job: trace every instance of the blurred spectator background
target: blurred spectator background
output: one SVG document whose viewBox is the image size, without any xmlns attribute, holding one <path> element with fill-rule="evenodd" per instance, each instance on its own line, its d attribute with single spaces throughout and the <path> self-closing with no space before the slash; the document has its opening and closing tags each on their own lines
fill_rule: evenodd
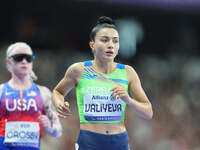
<svg viewBox="0 0 200 150">
<path fill-rule="evenodd" d="M 89 39 L 89 34 L 98 17 L 103 15 L 112 17 L 116 21 L 120 34 L 120 53 L 116 60 L 121 63 L 129 64 L 135 68 L 141 80 L 143 86 L 147 94 L 153 105 L 154 115 L 152 120 L 145 120 L 138 117 L 133 111 L 128 108 L 126 118 L 126 125 L 129 132 L 131 149 L 140 150 L 200 150 L 200 80 L 200 0 L 194 0 L 106 0 L 63 0 L 53 1 L 45 0 L 39 1 L 35 0 L 30 1 L 22 0 L 18 1 L 10 0 L 1 3 L 0 15 L 1 19 L 0 28 L 0 79 L 1 83 L 7 81 L 10 77 L 5 65 L 5 53 L 8 45 L 17 41 L 25 41 L 32 47 L 37 59 L 34 64 L 34 69 L 39 78 L 37 83 L 48 86 L 52 90 L 64 75 L 66 69 L 71 63 L 92 59 L 92 55 L 88 45 Z M 70 102 L 73 115 L 67 119 L 61 119 L 64 130 L 63 136 L 59 139 L 53 139 L 45 133 L 41 143 L 41 150 L 73 150 L 73 145 L 79 133 L 79 129 L 75 95 L 73 90 L 66 99 Z"/>
</svg>

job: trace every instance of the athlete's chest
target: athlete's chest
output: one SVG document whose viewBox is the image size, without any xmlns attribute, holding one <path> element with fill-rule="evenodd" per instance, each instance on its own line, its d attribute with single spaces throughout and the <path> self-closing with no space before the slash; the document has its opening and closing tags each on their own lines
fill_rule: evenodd
<svg viewBox="0 0 200 150">
<path fill-rule="evenodd" d="M 1 108 L 8 112 L 21 111 L 33 112 L 37 112 L 42 109 L 42 100 L 39 91 L 32 89 L 21 91 L 14 90 L 8 87 L 4 89 L 3 95 L 1 98 Z"/>
</svg>

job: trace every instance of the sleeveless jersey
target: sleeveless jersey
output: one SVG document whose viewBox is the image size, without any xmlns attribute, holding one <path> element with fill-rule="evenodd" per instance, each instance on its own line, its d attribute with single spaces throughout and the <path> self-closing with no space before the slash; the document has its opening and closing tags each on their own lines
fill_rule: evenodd
<svg viewBox="0 0 200 150">
<path fill-rule="evenodd" d="M 20 96 L 19 91 L 14 89 L 9 86 L 8 82 L 6 83 L 5 83 L 2 89 L 2 93 L 0 99 L 0 136 L 5 136 L 5 128 L 6 122 L 13 121 L 23 121 L 34 122 L 38 122 L 40 126 L 40 137 L 42 132 L 42 127 L 38 119 L 39 115 L 43 113 L 42 111 L 43 109 L 43 104 L 39 89 L 38 88 L 36 84 L 32 83 L 32 87 L 27 90 L 24 90 L 23 92 L 23 96 L 21 99 Z"/>
<path fill-rule="evenodd" d="M 114 72 L 110 74 L 102 74 L 96 71 L 93 66 L 92 61 L 87 61 L 85 62 L 84 63 L 84 71 L 80 81 L 77 86 L 76 89 L 76 93 L 78 109 L 79 115 L 80 123 L 117 123 L 124 122 L 125 112 L 126 103 L 119 99 L 113 97 L 111 91 L 112 88 L 115 87 L 120 84 L 121 85 L 125 87 L 128 92 L 128 82 L 125 67 L 125 65 L 117 63 L 117 66 Z"/>
</svg>

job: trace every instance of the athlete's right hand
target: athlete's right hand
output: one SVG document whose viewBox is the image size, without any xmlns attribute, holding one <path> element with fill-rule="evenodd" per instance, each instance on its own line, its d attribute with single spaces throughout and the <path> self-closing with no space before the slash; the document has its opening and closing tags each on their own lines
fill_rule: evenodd
<svg viewBox="0 0 200 150">
<path fill-rule="evenodd" d="M 62 102 L 58 104 L 57 105 L 57 114 L 58 116 L 64 118 L 68 118 L 66 117 L 72 115 L 72 114 L 69 108 L 69 103 L 67 102 Z"/>
</svg>

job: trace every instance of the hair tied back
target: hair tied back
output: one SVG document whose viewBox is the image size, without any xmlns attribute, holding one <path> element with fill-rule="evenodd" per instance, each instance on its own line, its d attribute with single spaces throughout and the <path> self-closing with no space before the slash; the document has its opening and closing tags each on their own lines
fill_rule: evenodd
<svg viewBox="0 0 200 150">
<path fill-rule="evenodd" d="M 99 17 L 99 18 L 97 22 L 97 25 L 106 24 L 116 25 L 115 24 L 115 23 L 112 19 L 112 18 L 104 16 L 103 16 Z"/>
</svg>

